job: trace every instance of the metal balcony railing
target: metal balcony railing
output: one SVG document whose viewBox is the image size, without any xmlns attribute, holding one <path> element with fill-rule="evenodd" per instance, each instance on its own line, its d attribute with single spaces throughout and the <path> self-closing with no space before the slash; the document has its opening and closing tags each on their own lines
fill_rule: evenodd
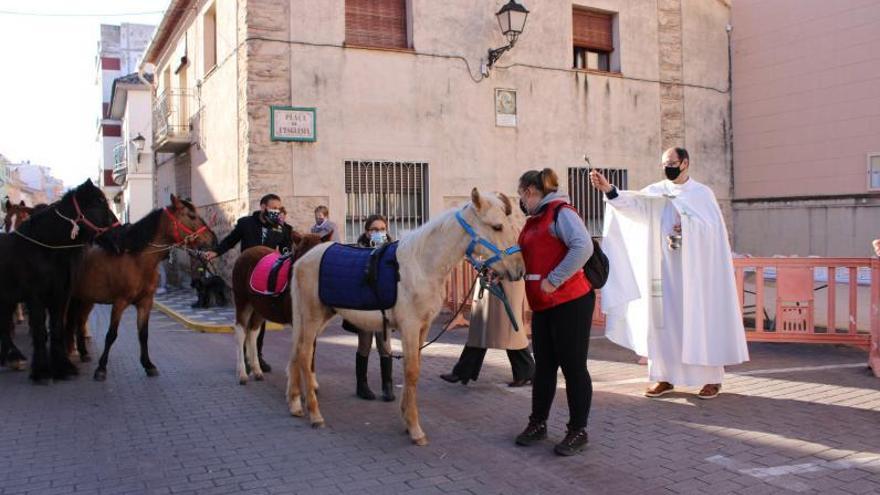
<svg viewBox="0 0 880 495">
<path fill-rule="evenodd" d="M 125 182 L 128 171 L 128 160 L 127 143 L 123 142 L 116 146 L 113 151 L 114 165 L 112 172 L 112 176 L 115 183 L 122 186 Z"/>
<path fill-rule="evenodd" d="M 157 151 L 176 151 L 181 148 L 188 147 L 191 133 L 190 114 L 193 108 L 191 91 L 183 89 L 172 88 L 166 90 L 157 97 L 153 110 L 154 145 Z"/>
</svg>

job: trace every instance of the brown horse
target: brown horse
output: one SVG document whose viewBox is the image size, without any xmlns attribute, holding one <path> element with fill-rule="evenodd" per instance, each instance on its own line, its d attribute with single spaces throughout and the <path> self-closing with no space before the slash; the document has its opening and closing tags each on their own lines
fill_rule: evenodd
<svg viewBox="0 0 880 495">
<path fill-rule="evenodd" d="M 250 287 L 250 277 L 257 264 L 264 256 L 273 252 L 271 248 L 263 246 L 256 246 L 246 250 L 237 258 L 233 268 L 233 290 L 236 312 L 235 329 L 238 346 L 237 372 L 240 384 L 245 385 L 248 379 L 245 365 L 243 348 L 246 340 L 248 344 L 248 360 L 256 380 L 263 380 L 263 374 L 256 356 L 256 338 L 262 324 L 266 321 L 287 325 L 291 323 L 292 310 L 289 288 L 277 297 L 255 293 Z M 315 234 L 300 234 L 294 231 L 293 235 L 295 246 L 293 260 L 297 260 L 305 253 L 319 244 L 330 240 L 332 232 L 322 237 Z"/>
<path fill-rule="evenodd" d="M 117 335 L 118 326 L 124 310 L 132 304 L 137 308 L 137 321 L 141 364 L 149 377 L 160 374 L 148 354 L 148 322 L 159 277 L 157 267 L 173 247 L 195 248 L 210 247 L 216 244 L 216 237 L 189 202 L 179 199 L 172 194 L 170 207 L 155 210 L 134 224 L 123 226 L 121 232 L 111 233 L 109 240 L 87 250 L 72 295 L 67 318 L 67 336 L 76 336 L 76 344 L 82 361 L 90 361 L 86 347 L 84 329 L 89 315 L 95 303 L 112 305 L 110 323 L 105 340 L 105 346 L 94 375 L 96 381 L 106 380 L 108 355 Z M 113 239 L 118 239 L 117 244 L 108 245 Z"/>
</svg>

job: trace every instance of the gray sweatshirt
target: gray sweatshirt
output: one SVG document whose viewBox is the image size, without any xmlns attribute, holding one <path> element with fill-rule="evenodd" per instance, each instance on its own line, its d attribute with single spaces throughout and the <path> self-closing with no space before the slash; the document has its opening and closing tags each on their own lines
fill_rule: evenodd
<svg viewBox="0 0 880 495">
<path fill-rule="evenodd" d="M 576 212 L 568 208 L 561 208 L 556 222 L 550 224 L 550 234 L 561 240 L 568 247 L 568 252 L 562 260 L 550 273 L 547 278 L 554 287 L 558 287 L 583 267 L 593 253 L 593 244 L 590 234 L 587 230 L 584 223 Z M 535 211 L 529 213 L 533 215 L 538 214 L 552 201 L 561 199 L 570 203 L 568 196 L 559 192 L 555 192 L 546 195 L 537 206 Z"/>
</svg>

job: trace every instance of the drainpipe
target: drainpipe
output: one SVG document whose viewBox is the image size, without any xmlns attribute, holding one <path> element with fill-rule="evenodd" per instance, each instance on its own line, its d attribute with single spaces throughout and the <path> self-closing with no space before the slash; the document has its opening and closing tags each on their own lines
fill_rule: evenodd
<svg viewBox="0 0 880 495">
<path fill-rule="evenodd" d="M 730 168 L 730 186 L 729 194 L 732 201 L 734 198 L 734 177 L 735 179 L 734 162 L 733 133 L 732 106 L 733 93 L 732 90 L 732 47 L 731 38 L 732 26 L 728 23 L 725 28 L 727 36 L 728 66 L 728 117 L 729 121 L 728 140 L 728 144 L 730 152 L 729 162 Z"/>
</svg>

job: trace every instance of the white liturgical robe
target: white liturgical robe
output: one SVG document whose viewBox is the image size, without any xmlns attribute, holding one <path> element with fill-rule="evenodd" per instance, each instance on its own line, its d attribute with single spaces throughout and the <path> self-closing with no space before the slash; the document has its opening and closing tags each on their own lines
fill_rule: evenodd
<svg viewBox="0 0 880 495">
<path fill-rule="evenodd" d="M 618 196 L 606 203 L 603 248 L 610 261 L 610 276 L 602 291 L 602 309 L 606 316 L 606 334 L 609 339 L 649 358 L 649 380 L 670 382 L 675 385 L 696 386 L 722 382 L 725 365 L 739 364 L 749 359 L 735 281 L 731 253 L 722 214 L 711 189 L 692 178 L 680 186 L 667 180 L 650 185 L 639 192 L 618 190 Z M 679 249 L 672 249 L 667 240 L 676 225 L 681 225 L 681 244 Z"/>
</svg>

